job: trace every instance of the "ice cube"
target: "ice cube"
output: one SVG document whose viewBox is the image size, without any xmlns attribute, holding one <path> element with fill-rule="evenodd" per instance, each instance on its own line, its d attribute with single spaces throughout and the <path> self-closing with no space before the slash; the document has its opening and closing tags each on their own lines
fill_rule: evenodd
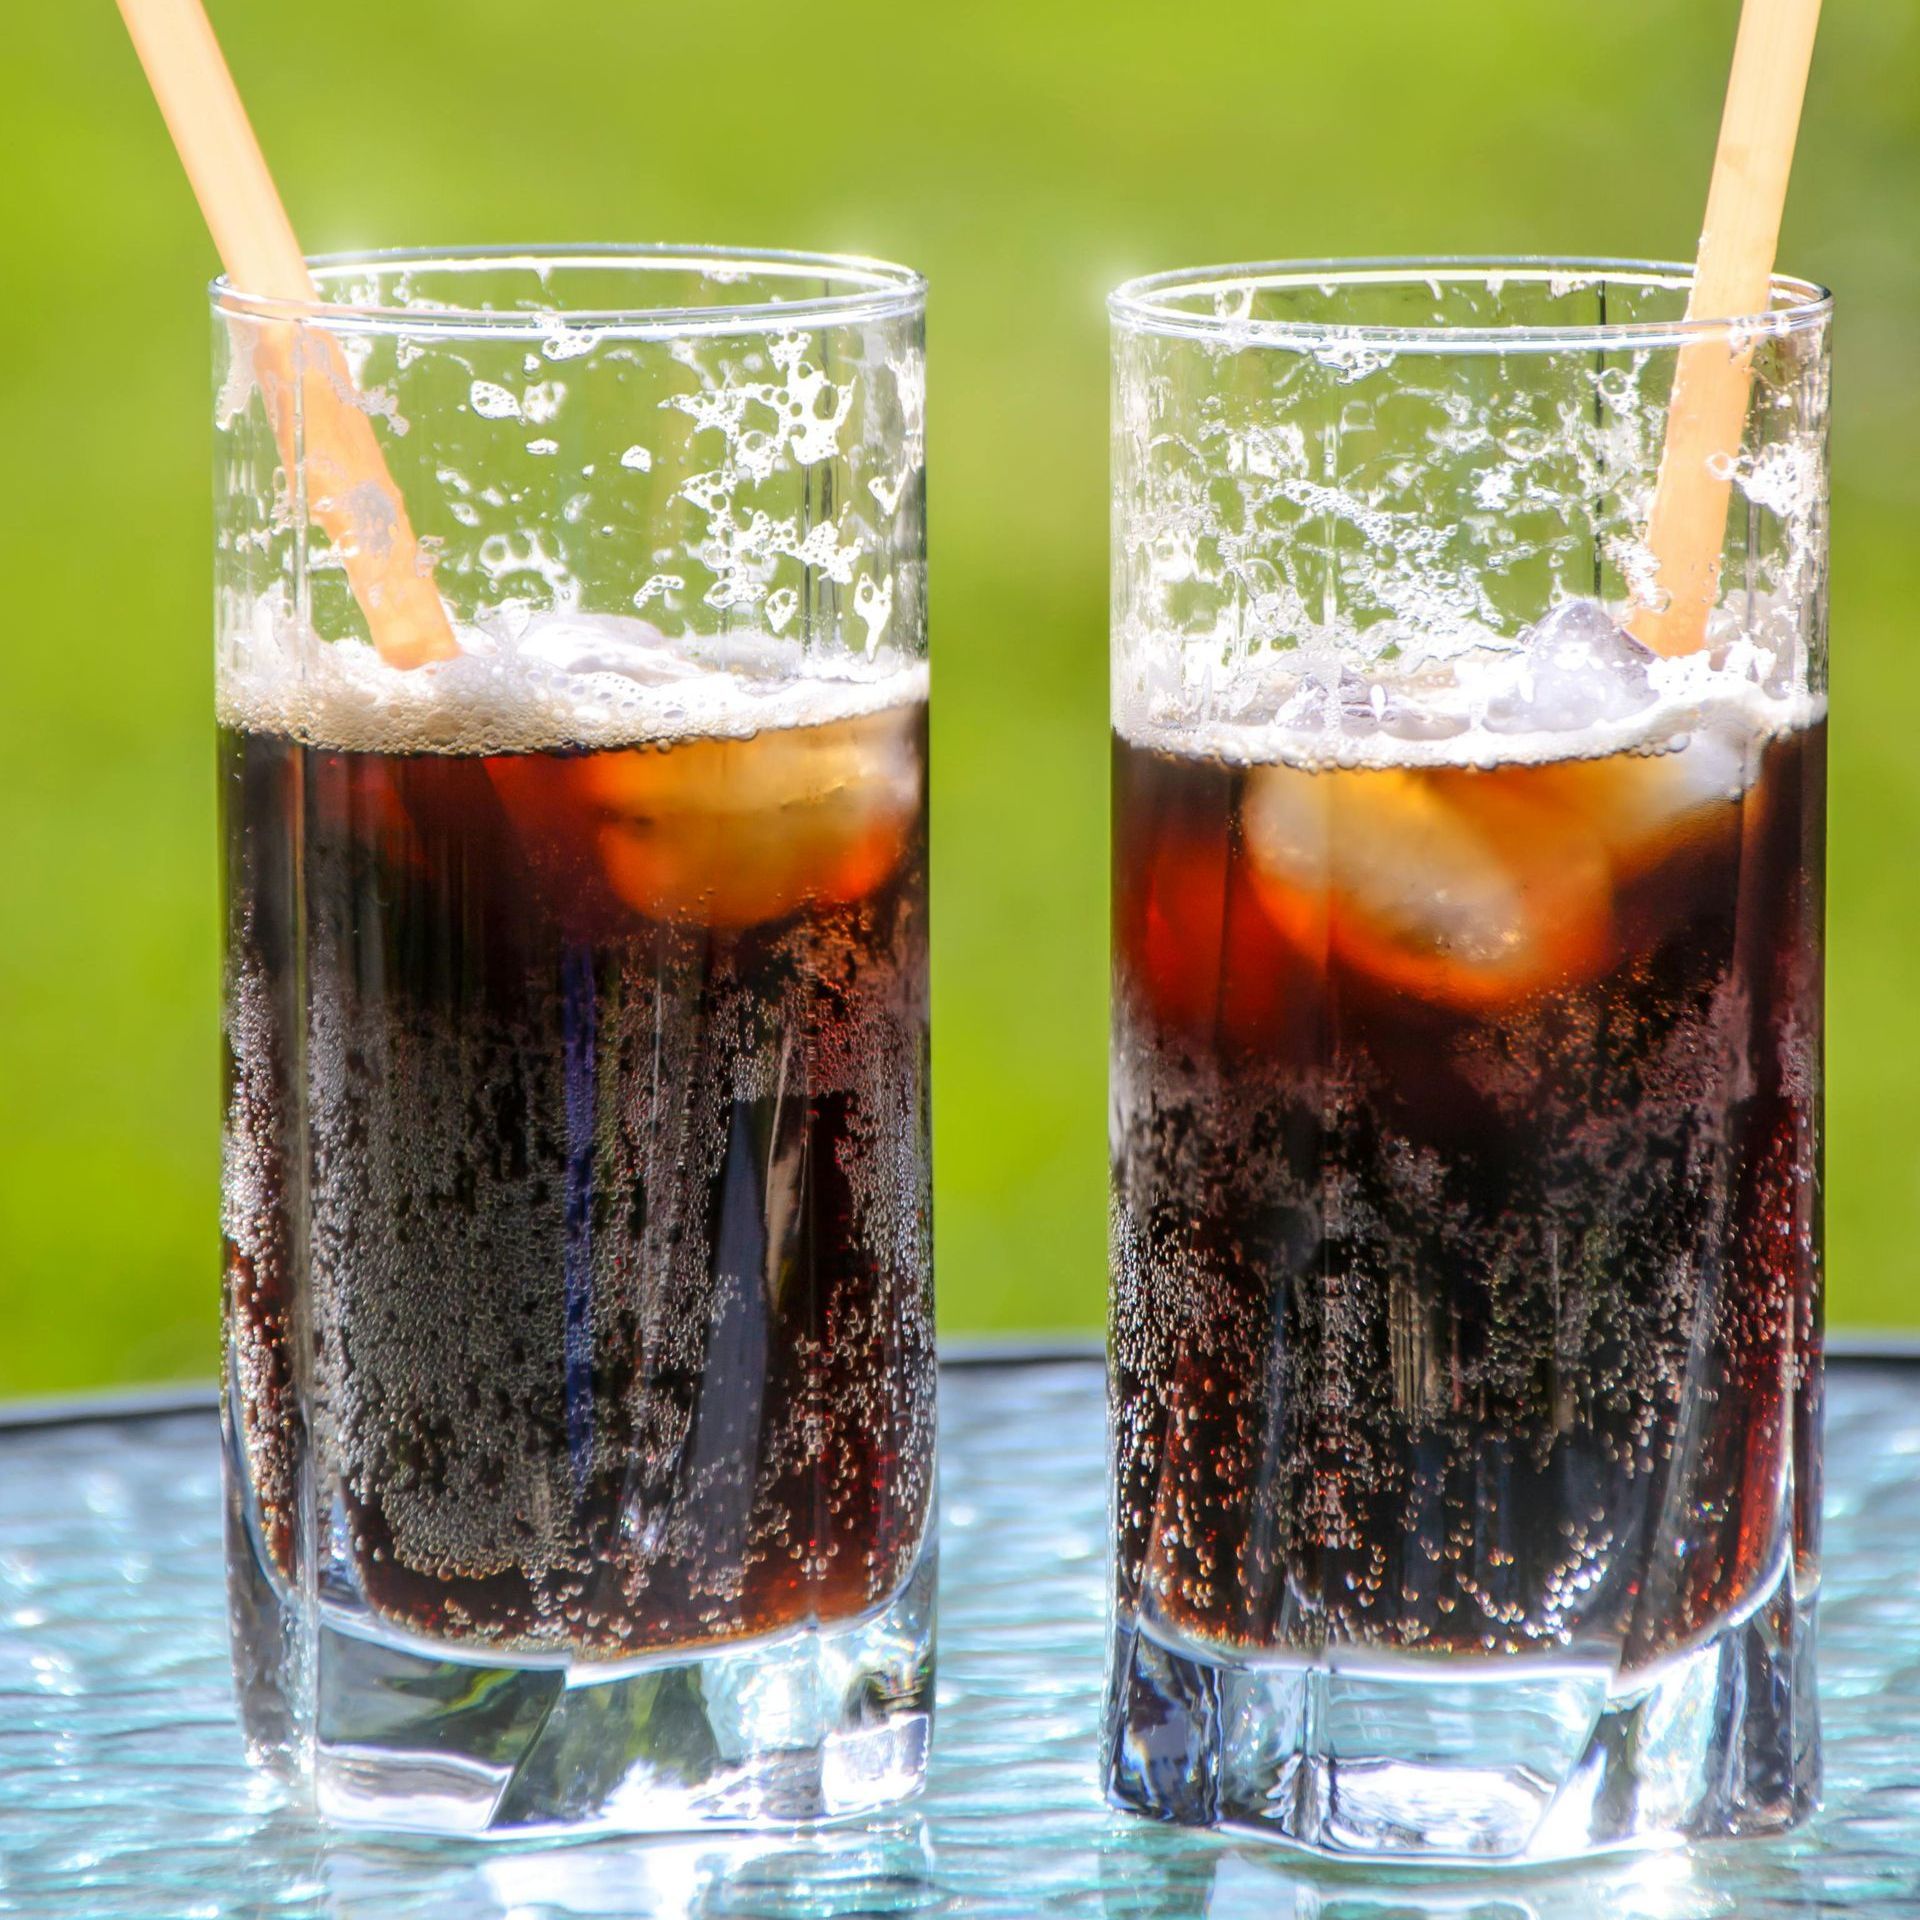
<svg viewBox="0 0 1920 1920">
<path fill-rule="evenodd" d="M 1678 838 L 1737 830 L 1739 802 L 1757 777 L 1760 739 L 1735 721 L 1700 725 L 1669 743 L 1663 752 L 1558 762 L 1529 771 L 1535 790 L 1584 821 L 1605 847 L 1617 878 L 1627 880 L 1670 854 Z"/>
<path fill-rule="evenodd" d="M 1345 664 L 1305 673 L 1275 715 L 1275 725 L 1295 733 L 1317 733 L 1336 727 L 1349 735 L 1364 736 L 1378 730 L 1385 691 Z"/>
<path fill-rule="evenodd" d="M 1326 687 L 1319 678 L 1307 677 L 1300 681 L 1293 691 L 1279 706 L 1274 717 L 1274 725 L 1285 730 L 1302 734 L 1316 734 L 1324 730 L 1328 723 L 1329 698 Z"/>
<path fill-rule="evenodd" d="M 1495 733 L 1574 732 L 1602 722 L 1626 719 L 1650 706 L 1656 697 L 1648 669 L 1657 656 L 1614 623 L 1601 606 L 1590 600 L 1571 600 L 1554 609 L 1530 630 L 1486 704 L 1486 726 Z"/>
<path fill-rule="evenodd" d="M 1378 731 L 1387 691 L 1349 667 L 1340 668 L 1336 691 L 1337 710 L 1341 729 L 1350 736 L 1364 737 Z"/>
<path fill-rule="evenodd" d="M 1381 729 L 1396 738 L 1409 741 L 1439 740 L 1456 737 L 1467 730 L 1468 722 L 1464 717 L 1440 709 L 1391 697 L 1380 717 Z"/>
<path fill-rule="evenodd" d="M 1411 742 L 1453 738 L 1466 731 L 1470 722 L 1458 709 L 1459 692 L 1452 673 L 1428 671 L 1381 688 L 1375 702 L 1381 730 L 1393 737 Z"/>
<path fill-rule="evenodd" d="M 765 730 L 750 739 L 691 738 L 665 750 L 649 747 L 583 756 L 574 766 L 579 803 L 598 817 L 601 864 L 615 893 L 649 918 L 735 928 L 781 918 L 807 903 L 836 904 L 856 901 L 888 878 L 904 856 L 920 801 L 921 773 L 911 708 L 892 708 L 836 722 Z"/>
<path fill-rule="evenodd" d="M 1252 771 L 1240 815 L 1255 889 L 1274 924 L 1309 955 L 1325 950 L 1382 985 L 1438 1003 L 1471 1008 L 1488 1007 L 1592 970 L 1602 952 L 1613 897 L 1602 848 L 1583 820 L 1532 801 L 1511 780 L 1455 769 L 1386 768 L 1315 774 L 1276 763 Z"/>
</svg>

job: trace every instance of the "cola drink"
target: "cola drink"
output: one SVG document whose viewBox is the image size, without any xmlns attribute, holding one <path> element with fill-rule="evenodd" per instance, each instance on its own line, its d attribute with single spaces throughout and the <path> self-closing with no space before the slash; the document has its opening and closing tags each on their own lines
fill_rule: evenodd
<svg viewBox="0 0 1920 1920">
<path fill-rule="evenodd" d="M 220 744 L 228 858 L 226 1248 L 230 1405 L 248 1498 L 235 1594 L 243 1671 L 272 1594 L 310 1583 L 328 1617 L 398 1646 L 592 1665 L 859 1619 L 894 1597 L 929 1550 L 934 1398 L 927 1137 L 924 669 L 915 685 L 765 688 L 663 738 L 569 738 L 536 708 L 475 723 L 479 751 L 431 744 L 374 710 L 347 725 L 300 708 L 231 717 Z"/>
<path fill-rule="evenodd" d="M 1829 299 L 1819 287 L 1777 278 L 1765 317 L 1708 322 L 1690 269 L 1587 260 L 1228 264 L 1143 276 L 1114 292 L 1111 1489 L 1115 1559 L 1101 1776 L 1114 1804 L 1167 1821 L 1255 1833 L 1335 1858 L 1538 1862 L 1792 1826 L 1818 1804 L 1822 976 Z M 1711 458 L 1681 434 L 1698 377 L 1726 395 Z"/>
<path fill-rule="evenodd" d="M 1318 733 L 1273 723 L 1114 739 L 1112 1416 L 1118 1622 L 1202 1671 L 1254 1662 L 1535 1659 L 1543 1672 L 1599 1670 L 1615 1692 L 1814 1580 L 1819 1506 L 1821 924 L 1824 725 L 1815 711 L 1738 690 L 1644 722 L 1630 750 L 1606 751 L 1620 674 L 1555 688 L 1543 657 L 1513 706 L 1479 696 L 1473 730 L 1331 684 L 1309 686 Z M 1527 711 L 1570 690 L 1579 712 Z"/>
</svg>

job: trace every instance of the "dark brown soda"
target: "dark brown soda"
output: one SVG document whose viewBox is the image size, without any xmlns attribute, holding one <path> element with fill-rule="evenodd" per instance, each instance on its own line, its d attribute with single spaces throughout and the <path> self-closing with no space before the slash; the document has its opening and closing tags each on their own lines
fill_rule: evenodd
<svg viewBox="0 0 1920 1920">
<path fill-rule="evenodd" d="M 914 706 L 740 740 L 483 756 L 341 750 L 231 729 L 220 742 L 228 860 L 226 1267 L 232 1407 L 253 1496 L 256 1553 L 285 1581 L 311 1525 L 320 1597 L 438 1639 L 607 1658 L 858 1616 L 895 1594 L 927 1531 L 934 1454 L 927 1087 L 924 709 Z"/>
<path fill-rule="evenodd" d="M 1820 1087 L 1824 725 L 1751 742 L 1741 790 L 1663 813 L 1679 765 L 1641 756 L 1508 767 L 1323 771 L 1244 766 L 1114 742 L 1112 1415 L 1120 1609 L 1168 1634 L 1227 1649 L 1313 1652 L 1329 1645 L 1454 1653 L 1593 1652 L 1640 1666 L 1705 1634 L 1765 1594 L 1790 1554 L 1809 1573 L 1816 1547 L 1821 1308 Z"/>
</svg>

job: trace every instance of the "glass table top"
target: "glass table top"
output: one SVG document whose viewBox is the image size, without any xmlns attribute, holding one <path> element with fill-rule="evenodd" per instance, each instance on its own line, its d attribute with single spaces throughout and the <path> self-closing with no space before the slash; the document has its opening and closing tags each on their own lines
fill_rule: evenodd
<svg viewBox="0 0 1920 1920">
<path fill-rule="evenodd" d="M 1827 1554 L 1820 1629 L 1828 1805 L 1803 1834 L 1549 1871 L 1334 1872 L 1267 1845 L 1152 1826 L 1106 1810 L 1095 1787 L 1105 1540 L 1101 1370 L 1091 1357 L 954 1365 L 943 1374 L 939 1720 L 927 1793 L 896 1817 L 812 1834 L 527 1846 L 376 1839 L 319 1830 L 243 1762 L 227 1677 L 215 1418 L 209 1408 L 0 1424 L 0 1913 L 52 1920 L 321 1915 L 347 1920 L 571 1920 L 575 1916 L 1098 1916 L 1119 1920 L 1709 1920 L 1840 1914 L 1920 1916 L 1920 1365 L 1844 1361 L 1832 1367 L 1827 1453 Z"/>
</svg>

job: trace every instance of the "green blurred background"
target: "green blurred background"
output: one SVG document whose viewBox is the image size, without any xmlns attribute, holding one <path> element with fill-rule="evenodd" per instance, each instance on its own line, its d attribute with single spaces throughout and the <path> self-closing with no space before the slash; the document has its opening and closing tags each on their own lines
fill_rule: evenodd
<svg viewBox="0 0 1920 1920">
<path fill-rule="evenodd" d="M 1403 251 L 1691 252 L 1736 16 L 1735 0 L 1485 0 L 1318 7 L 1287 0 L 991 0 L 828 3 L 523 0 L 213 0 L 212 11 L 299 229 L 309 247 L 649 238 L 864 250 L 928 271 L 936 736 L 936 1046 L 939 1285 L 950 1331 L 1090 1325 L 1104 1296 L 1106 291 L 1127 273 L 1204 260 Z M 0 83 L 5 300 L 0 300 L 0 569 L 8 627 L 0 708 L 0 1394 L 213 1371 L 216 1283 L 216 985 L 208 573 L 207 241 L 109 0 L 66 0 L 15 15 Z M 1833 1312 L 1844 1323 L 1920 1321 L 1908 1269 L 1920 1232 L 1920 738 L 1908 709 L 1920 440 L 1920 0 L 1859 0 L 1827 9 L 1781 261 L 1837 288 L 1830 1181 Z"/>
</svg>

